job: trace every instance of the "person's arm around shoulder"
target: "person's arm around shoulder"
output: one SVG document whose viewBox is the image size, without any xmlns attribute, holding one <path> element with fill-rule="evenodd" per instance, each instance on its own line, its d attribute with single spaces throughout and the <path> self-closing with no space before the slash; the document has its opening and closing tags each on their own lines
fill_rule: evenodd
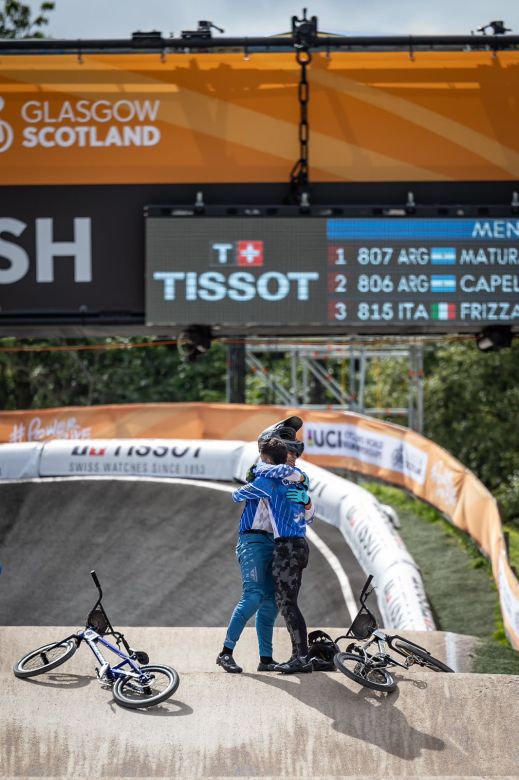
<svg viewBox="0 0 519 780">
<path fill-rule="evenodd" d="M 255 465 L 255 474 L 270 479 L 288 479 L 291 481 L 299 481 L 299 475 L 297 474 L 298 470 L 293 466 L 287 463 L 275 465 L 260 461 Z"/>
<path fill-rule="evenodd" d="M 269 484 L 269 480 L 263 477 L 257 476 L 252 483 L 247 483 L 241 487 L 233 491 L 232 496 L 232 500 L 236 503 L 252 499 L 259 499 L 270 498 L 272 492 L 272 488 Z"/>
</svg>

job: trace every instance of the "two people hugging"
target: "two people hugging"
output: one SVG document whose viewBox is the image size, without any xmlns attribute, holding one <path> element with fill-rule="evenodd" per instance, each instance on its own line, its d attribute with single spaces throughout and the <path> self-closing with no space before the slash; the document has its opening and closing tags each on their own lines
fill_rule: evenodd
<svg viewBox="0 0 519 780">
<path fill-rule="evenodd" d="M 236 553 L 242 577 L 242 595 L 231 616 L 222 650 L 215 661 L 228 673 L 240 673 L 242 669 L 235 660 L 233 652 L 247 621 L 255 614 L 260 659 L 257 669 L 261 672 L 279 671 L 284 674 L 312 671 L 312 662 L 308 655 L 308 643 L 306 622 L 297 603 L 303 572 L 308 563 L 309 551 L 306 535 L 306 525 L 314 520 L 314 508 L 308 492 L 309 482 L 307 475 L 295 465 L 305 446 L 295 435 L 304 423 L 300 417 L 292 416 L 272 426 L 261 433 L 258 440 L 260 461 L 248 471 L 246 484 L 233 492 L 232 497 L 234 502 L 246 502 L 241 515 Z M 273 629 L 278 610 L 284 618 L 292 643 L 292 655 L 285 663 L 277 663 L 273 657 Z"/>
</svg>

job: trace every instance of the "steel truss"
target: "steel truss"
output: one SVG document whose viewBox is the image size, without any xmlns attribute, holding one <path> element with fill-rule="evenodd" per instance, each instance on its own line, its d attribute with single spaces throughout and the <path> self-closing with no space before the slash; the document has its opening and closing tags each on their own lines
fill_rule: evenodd
<svg viewBox="0 0 519 780">
<path fill-rule="evenodd" d="M 423 431 L 423 342 L 383 346 L 373 346 L 365 343 L 340 345 L 325 343 L 249 342 L 244 346 L 246 367 L 260 380 L 261 385 L 271 391 L 272 403 L 312 409 L 326 409 L 347 411 L 382 417 L 406 417 L 408 427 L 419 432 Z M 365 403 L 366 378 L 370 361 L 382 359 L 405 359 L 407 363 L 408 401 L 405 407 L 368 407 Z M 283 380 L 267 366 L 266 359 L 273 353 L 283 353 L 289 361 L 289 366 Z M 327 364 L 330 360 L 339 361 L 345 369 L 342 383 L 331 372 Z M 333 402 L 313 403 L 314 396 L 325 395 Z M 348 377 L 346 389 L 345 377 L 346 369 Z"/>
</svg>

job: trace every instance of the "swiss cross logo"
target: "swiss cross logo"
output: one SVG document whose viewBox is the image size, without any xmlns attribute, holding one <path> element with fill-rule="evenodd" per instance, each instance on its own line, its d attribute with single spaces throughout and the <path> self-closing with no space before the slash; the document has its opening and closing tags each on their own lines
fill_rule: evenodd
<svg viewBox="0 0 519 780">
<path fill-rule="evenodd" d="M 263 247 L 263 241 L 236 241 L 236 248 L 237 266 L 262 266 L 264 254 Z"/>
</svg>

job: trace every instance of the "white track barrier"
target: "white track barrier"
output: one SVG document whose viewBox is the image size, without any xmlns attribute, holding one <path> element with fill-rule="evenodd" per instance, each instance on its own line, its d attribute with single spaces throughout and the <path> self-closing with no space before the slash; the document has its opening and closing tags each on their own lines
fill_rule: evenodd
<svg viewBox="0 0 519 780">
<path fill-rule="evenodd" d="M 43 443 L 0 444 L 0 478 L 5 480 L 50 477 L 136 477 L 175 477 L 223 481 L 245 481 L 247 470 L 258 458 L 257 443 L 221 440 L 149 439 L 84 439 L 78 440 L 53 440 Z M 339 529 L 365 573 L 374 575 L 380 610 L 386 627 L 401 630 L 434 630 L 434 624 L 418 568 L 380 502 L 366 490 L 318 466 L 301 460 L 298 464 L 310 477 L 310 490 L 318 517 Z"/>
</svg>

